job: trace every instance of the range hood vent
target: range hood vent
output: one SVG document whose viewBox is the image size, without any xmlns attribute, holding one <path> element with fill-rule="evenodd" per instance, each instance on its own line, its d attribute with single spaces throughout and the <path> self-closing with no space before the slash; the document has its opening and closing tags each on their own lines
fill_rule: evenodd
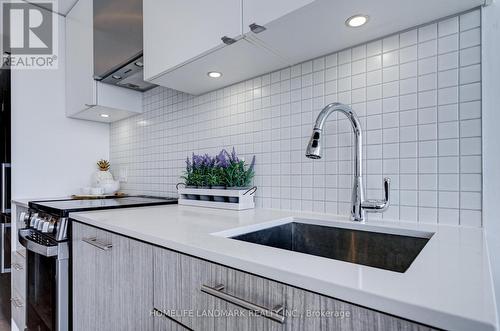
<svg viewBox="0 0 500 331">
<path fill-rule="evenodd" d="M 143 48 L 143 23 L 142 0 L 93 0 L 94 71 L 94 79 L 106 83 L 139 91 L 145 91 L 157 86 L 143 80 L 143 64 L 142 60 Z"/>
</svg>

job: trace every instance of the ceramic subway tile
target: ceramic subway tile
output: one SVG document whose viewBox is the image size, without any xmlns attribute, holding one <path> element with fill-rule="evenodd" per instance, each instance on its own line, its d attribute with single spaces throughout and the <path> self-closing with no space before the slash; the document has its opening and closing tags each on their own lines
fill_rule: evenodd
<svg viewBox="0 0 500 331">
<path fill-rule="evenodd" d="M 461 49 L 468 48 L 470 47 L 479 45 L 481 40 L 481 35 L 479 27 L 474 29 L 463 32 L 460 33 L 460 47 Z"/>
<path fill-rule="evenodd" d="M 443 105 L 438 107 L 438 118 L 439 122 L 453 121 L 457 121 L 459 119 L 458 116 L 458 104 L 451 104 L 447 105 Z"/>
<path fill-rule="evenodd" d="M 421 92 L 419 91 L 435 90 L 437 86 L 437 74 L 435 73 L 432 73 L 424 75 L 418 77 L 418 91 Z"/>
<path fill-rule="evenodd" d="M 407 94 L 416 93 L 417 91 L 417 78 L 413 77 L 414 78 L 409 78 L 400 80 L 400 94 L 403 95 Z"/>
<path fill-rule="evenodd" d="M 256 199 L 256 206 L 349 214 L 352 180 L 352 135 L 348 121 L 335 113 L 327 125 L 324 161 L 313 161 L 304 158 L 303 151 L 316 115 L 327 102 L 349 102 L 359 116 L 364 130 L 364 149 L 367 193 L 374 196 L 382 194 L 379 183 L 384 175 L 393 178 L 392 207 L 384 215 L 370 215 L 369 221 L 399 218 L 412 221 L 481 226 L 481 137 L 480 16 L 479 9 L 471 12 L 449 18 L 273 72 L 199 96 L 193 96 L 159 86 L 143 94 L 144 114 L 111 123 L 110 158 L 117 168 L 128 167 L 129 181 L 122 184 L 126 193 L 161 195 L 176 195 L 175 185 L 183 169 L 185 156 L 191 153 L 215 153 L 222 148 L 235 148 L 244 157 L 257 156 L 255 184 L 259 186 Z"/>
<path fill-rule="evenodd" d="M 466 84 L 470 83 L 479 82 L 481 78 L 481 69 L 479 64 L 475 64 L 477 65 L 473 65 L 466 67 L 464 67 L 460 68 L 460 84 Z"/>
<path fill-rule="evenodd" d="M 482 169 L 481 168 L 482 165 L 480 156 L 462 156 L 460 159 L 460 171 L 463 173 L 481 173 Z"/>
<path fill-rule="evenodd" d="M 365 44 L 353 48 L 352 51 L 352 59 L 353 61 L 365 58 L 366 56 L 366 46 Z"/>
<path fill-rule="evenodd" d="M 395 50 L 397 51 L 393 51 L 386 53 L 385 52 L 382 56 L 382 63 L 384 67 L 386 67 L 399 64 L 399 50 Z"/>
<path fill-rule="evenodd" d="M 458 85 L 458 69 L 450 69 L 452 70 L 440 71 L 438 74 L 438 87 L 441 88 Z"/>
<path fill-rule="evenodd" d="M 367 44 L 367 56 L 370 56 L 380 54 L 382 51 L 382 40 L 377 40 Z"/>
<path fill-rule="evenodd" d="M 454 86 L 451 87 L 443 88 L 442 88 L 438 90 L 438 104 L 440 105 L 453 104 L 458 102 L 458 87 Z"/>
<path fill-rule="evenodd" d="M 439 22 L 438 24 L 439 36 L 440 37 L 452 34 L 458 33 L 459 22 L 459 18 L 456 16 Z"/>
<path fill-rule="evenodd" d="M 417 67 L 418 69 L 417 62 L 415 61 L 413 62 L 405 63 L 400 65 L 400 79 L 401 79 L 418 76 L 417 75 Z"/>
<path fill-rule="evenodd" d="M 441 54 L 457 51 L 459 47 L 459 43 L 458 34 L 453 34 L 455 35 L 450 35 L 445 37 L 439 38 L 438 43 L 438 53 Z"/>
<path fill-rule="evenodd" d="M 460 86 L 460 102 L 464 102 L 471 101 L 479 100 L 481 96 L 481 87 L 480 83 L 472 83 L 474 84 L 469 84 Z"/>
<path fill-rule="evenodd" d="M 413 45 L 417 43 L 417 35 L 418 31 L 417 29 L 413 29 L 402 33 L 400 35 L 400 47 L 402 48 L 408 46 Z"/>
<path fill-rule="evenodd" d="M 480 63 L 481 57 L 481 48 L 478 46 L 474 47 L 460 50 L 460 65 L 463 66 Z"/>
<path fill-rule="evenodd" d="M 436 55 L 437 53 L 437 40 L 430 40 L 425 42 L 421 43 L 418 44 L 418 54 L 419 58 L 423 58 Z"/>
<path fill-rule="evenodd" d="M 438 69 L 439 71 L 453 69 L 458 67 L 459 63 L 459 59 L 458 52 L 453 52 L 444 54 L 438 56 Z"/>
<path fill-rule="evenodd" d="M 423 75 L 436 72 L 437 70 L 437 58 L 435 57 L 431 57 L 427 58 L 421 59 L 418 62 L 418 73 L 419 75 Z"/>
<path fill-rule="evenodd" d="M 473 119 L 471 120 L 461 121 L 460 126 L 460 135 L 462 138 L 469 137 L 476 137 L 481 135 L 481 120 L 479 119 Z"/>
<path fill-rule="evenodd" d="M 382 41 L 383 45 L 383 52 L 388 52 L 399 48 L 399 36 L 400 35 L 396 34 L 383 39 Z"/>
<path fill-rule="evenodd" d="M 368 57 L 366 60 L 366 66 L 367 71 L 371 71 L 373 70 L 380 69 L 382 66 L 382 56 L 380 55 L 376 55 L 374 56 Z"/>
<path fill-rule="evenodd" d="M 466 226 L 479 227 L 481 226 L 482 218 L 481 213 L 482 215 L 481 211 L 471 210 L 460 210 L 460 225 Z"/>
<path fill-rule="evenodd" d="M 447 174 L 457 174 L 459 171 L 459 160 L 458 156 L 440 156 L 439 159 L 439 173 Z M 441 155 L 441 150 L 440 153 Z"/>
</svg>

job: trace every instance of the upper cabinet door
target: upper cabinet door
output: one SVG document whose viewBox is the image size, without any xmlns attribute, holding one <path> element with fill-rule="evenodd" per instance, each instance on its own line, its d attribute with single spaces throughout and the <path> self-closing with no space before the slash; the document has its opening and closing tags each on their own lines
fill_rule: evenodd
<svg viewBox="0 0 500 331">
<path fill-rule="evenodd" d="M 168 0 L 144 0 L 143 5 L 144 37 L 144 59 L 145 63 L 144 78 L 149 80 L 160 74 L 178 67 L 183 64 L 223 46 L 221 39 L 224 36 L 239 39 L 242 33 L 241 8 L 241 0 L 219 0 L 215 1 L 197 0 Z"/>
<path fill-rule="evenodd" d="M 314 2 L 314 0 L 275 0 L 271 1 L 265 0 L 243 0 L 243 33 L 246 33 L 250 31 L 250 25 L 254 23 L 263 26 L 277 19 L 310 3 Z"/>
<path fill-rule="evenodd" d="M 87 107 L 84 105 L 92 105 L 96 103 L 96 84 L 93 78 L 93 28 L 92 24 L 93 8 L 91 0 L 79 0 L 66 17 L 66 112 L 69 117 Z"/>
</svg>

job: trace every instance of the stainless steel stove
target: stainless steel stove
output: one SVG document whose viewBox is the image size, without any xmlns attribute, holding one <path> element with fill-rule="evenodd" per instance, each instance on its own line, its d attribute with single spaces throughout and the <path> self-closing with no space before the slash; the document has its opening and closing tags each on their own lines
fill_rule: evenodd
<svg viewBox="0 0 500 331">
<path fill-rule="evenodd" d="M 140 207 L 171 204 L 178 203 L 176 198 L 162 198 L 138 196 L 107 199 L 34 201 L 29 203 L 29 211 L 20 215 L 20 221 L 25 222 L 25 228 L 19 230 L 18 236 L 20 242 L 27 250 L 27 330 L 46 331 L 63 331 L 71 329 L 70 298 L 70 247 L 69 214 L 74 212 L 133 207 Z"/>
</svg>

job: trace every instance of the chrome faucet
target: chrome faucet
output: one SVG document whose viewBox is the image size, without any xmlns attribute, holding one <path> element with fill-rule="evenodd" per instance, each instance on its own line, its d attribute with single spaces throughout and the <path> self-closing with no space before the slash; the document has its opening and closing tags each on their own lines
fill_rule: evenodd
<svg viewBox="0 0 500 331">
<path fill-rule="evenodd" d="M 384 212 L 389 206 L 390 178 L 384 178 L 383 184 L 384 190 L 384 200 L 364 200 L 362 178 L 362 132 L 360 123 L 356 114 L 349 106 L 339 103 L 332 103 L 325 106 L 318 116 L 308 145 L 306 151 L 306 157 L 313 159 L 320 159 L 322 154 L 321 139 L 323 132 L 323 127 L 328 117 L 333 113 L 337 111 L 342 113 L 348 118 L 351 123 L 355 138 L 354 143 L 355 147 L 354 164 L 355 162 L 354 173 L 354 180 L 352 194 L 351 216 L 354 221 L 364 222 L 365 218 L 365 212 Z"/>
</svg>

